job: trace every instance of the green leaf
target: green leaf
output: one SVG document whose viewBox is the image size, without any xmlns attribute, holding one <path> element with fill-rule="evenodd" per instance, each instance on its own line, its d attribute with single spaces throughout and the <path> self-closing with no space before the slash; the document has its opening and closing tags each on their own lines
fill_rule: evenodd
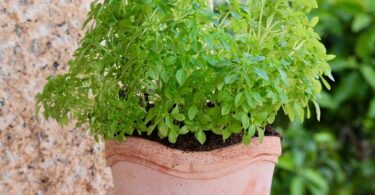
<svg viewBox="0 0 375 195">
<path fill-rule="evenodd" d="M 180 86 L 182 86 L 184 83 L 186 79 L 186 73 L 184 69 L 179 69 L 176 74 L 176 78 Z"/>
<path fill-rule="evenodd" d="M 206 136 L 203 130 L 200 130 L 195 132 L 195 137 L 200 143 L 201 144 L 203 145 L 204 144 L 206 140 Z"/>
<path fill-rule="evenodd" d="M 256 129 L 257 128 L 253 125 L 251 125 L 248 129 L 247 133 L 249 137 L 253 138 L 252 137 L 255 135 Z"/>
<path fill-rule="evenodd" d="M 363 76 L 369 85 L 375 90 L 375 71 L 374 69 L 369 66 L 371 65 L 363 65 L 360 70 L 361 70 L 361 72 Z"/>
<path fill-rule="evenodd" d="M 164 122 L 162 122 L 158 125 L 159 129 L 158 127 L 159 136 L 162 138 L 166 137 L 168 134 L 168 128 Z"/>
<path fill-rule="evenodd" d="M 261 128 L 258 127 L 257 130 L 259 138 L 260 141 L 263 142 L 264 138 L 265 129 Z"/>
<path fill-rule="evenodd" d="M 280 156 L 277 166 L 278 165 L 279 168 L 286 170 L 291 172 L 294 171 L 295 166 L 293 158 L 294 158 L 291 153 L 287 153 Z"/>
<path fill-rule="evenodd" d="M 197 106 L 193 105 L 189 108 L 188 112 L 188 116 L 190 120 L 193 120 L 196 116 L 198 112 L 198 110 Z"/>
<path fill-rule="evenodd" d="M 168 141 L 171 143 L 176 143 L 178 135 L 177 131 L 173 129 L 173 130 L 170 131 L 168 135 Z"/>
<path fill-rule="evenodd" d="M 177 106 L 175 107 L 174 107 L 171 113 L 172 115 L 179 114 L 179 107 Z"/>
<path fill-rule="evenodd" d="M 255 71 L 256 75 L 260 76 L 261 78 L 268 81 L 269 79 L 268 75 L 267 74 L 264 70 L 258 68 L 254 68 L 254 73 Z"/>
<path fill-rule="evenodd" d="M 242 138 L 242 143 L 245 145 L 249 145 L 251 142 L 251 137 L 246 133 L 245 132 Z"/>
<path fill-rule="evenodd" d="M 178 121 L 183 121 L 185 120 L 185 116 L 183 114 L 179 113 L 179 111 L 178 107 L 175 107 L 172 111 L 171 113 L 172 117 Z"/>
<path fill-rule="evenodd" d="M 242 131 L 243 127 L 241 125 L 241 123 L 240 123 L 236 121 L 237 122 L 234 122 L 227 127 L 227 128 L 229 131 L 229 132 L 237 134 L 238 133 Z"/>
<path fill-rule="evenodd" d="M 242 96 L 243 93 L 241 92 L 242 93 L 238 93 L 235 98 L 235 107 L 238 108 L 239 107 L 241 102 Z"/>
<path fill-rule="evenodd" d="M 230 76 L 226 76 L 224 80 L 225 82 L 225 84 L 230 84 L 235 82 L 238 78 L 238 76 L 236 75 L 228 75 Z"/>
<path fill-rule="evenodd" d="M 303 193 L 304 191 L 304 186 L 303 179 L 300 177 L 298 176 L 293 178 L 291 183 L 290 194 L 293 195 L 301 195 L 305 193 Z"/>
<path fill-rule="evenodd" d="M 331 88 L 328 82 L 322 77 L 320 77 L 322 82 L 323 82 L 324 86 L 329 90 L 331 90 Z"/>
<path fill-rule="evenodd" d="M 297 119 L 301 122 L 303 122 L 305 116 L 303 107 L 298 103 L 294 103 L 293 105 L 293 109 L 296 116 L 300 118 Z"/>
<path fill-rule="evenodd" d="M 375 119 L 375 98 L 373 98 L 371 102 L 370 103 L 370 104 L 368 112 L 368 117 L 372 119 Z"/>
<path fill-rule="evenodd" d="M 328 55 L 327 56 L 327 60 L 330 61 L 328 60 L 332 60 L 337 56 L 330 54 Z"/>
<path fill-rule="evenodd" d="M 107 131 L 107 135 L 109 139 L 112 139 L 114 136 L 116 129 L 116 123 L 112 123 L 110 127 L 110 131 Z"/>
<path fill-rule="evenodd" d="M 294 121 L 295 117 L 294 112 L 290 104 L 285 104 L 283 107 L 284 112 L 287 116 L 288 114 L 289 119 L 292 121 Z"/>
<path fill-rule="evenodd" d="M 320 189 L 323 193 L 327 193 L 329 188 L 329 187 L 326 180 L 324 178 L 320 173 L 316 171 L 311 169 L 307 169 L 302 172 L 302 175 L 310 182 Z"/>
<path fill-rule="evenodd" d="M 165 118 L 165 124 L 166 124 L 168 128 L 172 129 L 173 127 L 173 121 L 170 116 L 171 115 L 167 115 Z"/>
<path fill-rule="evenodd" d="M 222 136 L 224 143 L 226 140 L 227 139 L 231 136 L 231 132 L 230 132 L 227 130 L 223 130 L 222 132 Z"/>
<path fill-rule="evenodd" d="M 177 61 L 177 57 L 175 56 L 170 56 L 166 58 L 164 62 L 165 62 L 166 65 L 172 65 L 176 63 Z"/>
<path fill-rule="evenodd" d="M 187 134 L 189 131 L 188 125 L 187 127 L 186 125 L 184 126 L 183 127 L 179 129 L 179 134 Z"/>
<path fill-rule="evenodd" d="M 267 119 L 268 113 L 269 112 L 259 112 L 261 113 L 254 114 L 253 118 L 257 121 L 265 121 Z"/>
<path fill-rule="evenodd" d="M 246 129 L 248 128 L 250 124 L 250 120 L 246 113 L 242 113 L 241 120 L 243 128 Z"/>
<path fill-rule="evenodd" d="M 354 20 L 352 24 L 352 29 L 354 32 L 358 32 L 366 27 L 367 27 L 370 23 L 371 25 L 372 17 L 367 14 L 359 13 L 361 14 L 357 14 L 354 18 Z"/>
<path fill-rule="evenodd" d="M 258 62 L 263 61 L 266 59 L 265 56 L 255 56 L 253 59 L 254 62 Z"/>
<path fill-rule="evenodd" d="M 289 83 L 286 73 L 280 68 L 278 68 L 278 70 L 280 74 L 282 81 L 287 85 L 289 85 Z"/>
<path fill-rule="evenodd" d="M 310 21 L 310 23 L 311 27 L 315 27 L 318 23 L 319 21 L 319 17 L 313 17 Z"/>
<path fill-rule="evenodd" d="M 228 104 L 224 103 L 221 109 L 221 113 L 222 115 L 226 115 L 230 113 L 231 108 L 230 104 Z"/>
<path fill-rule="evenodd" d="M 313 101 L 314 105 L 316 110 L 317 120 L 320 121 L 321 113 L 319 104 L 315 101 Z"/>
</svg>

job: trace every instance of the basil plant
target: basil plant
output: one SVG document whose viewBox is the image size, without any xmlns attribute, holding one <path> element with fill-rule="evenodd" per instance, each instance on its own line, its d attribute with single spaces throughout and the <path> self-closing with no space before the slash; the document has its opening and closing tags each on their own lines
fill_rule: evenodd
<svg viewBox="0 0 375 195">
<path fill-rule="evenodd" d="M 303 120 L 311 115 L 309 104 L 314 105 L 319 117 L 319 106 L 316 101 L 322 89 L 322 84 L 329 88 L 326 78 L 333 80 L 328 62 L 334 56 L 326 54 L 326 50 L 313 28 L 318 22 L 317 18 L 308 18 L 307 14 L 318 5 L 315 0 L 233 0 L 221 1 L 193 0 L 105 0 L 102 2 L 93 2 L 84 25 L 86 32 L 69 65 L 69 70 L 66 74 L 49 77 L 43 91 L 37 95 L 37 108 L 43 108 L 45 118 L 54 118 L 61 124 L 66 124 L 70 118 L 75 119 L 77 126 L 86 125 L 95 138 L 123 140 L 127 136 L 136 133 L 149 135 L 156 130 L 161 138 L 167 138 L 173 144 L 181 134 L 192 133 L 202 145 L 206 139 L 205 132 L 209 131 L 222 136 L 224 141 L 233 134 L 243 133 L 243 142 L 247 145 L 255 134 L 263 138 L 266 125 L 273 123 L 280 108 L 292 120 Z"/>
</svg>

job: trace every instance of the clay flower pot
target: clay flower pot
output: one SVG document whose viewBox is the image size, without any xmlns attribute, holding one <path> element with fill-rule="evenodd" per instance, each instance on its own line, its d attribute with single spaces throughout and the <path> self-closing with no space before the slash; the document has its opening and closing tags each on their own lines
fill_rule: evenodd
<svg viewBox="0 0 375 195">
<path fill-rule="evenodd" d="M 281 152 L 280 138 L 271 136 L 265 137 L 262 143 L 255 137 L 249 146 L 238 144 L 210 151 L 198 152 L 187 152 L 167 147 L 159 143 L 140 138 L 130 137 L 122 144 L 111 141 L 107 142 L 105 148 L 106 157 L 108 165 L 111 166 L 115 190 L 115 194 L 130 195 L 186 195 L 198 194 L 213 195 L 227 195 L 254 194 L 259 195 L 270 194 L 273 172 Z"/>
</svg>

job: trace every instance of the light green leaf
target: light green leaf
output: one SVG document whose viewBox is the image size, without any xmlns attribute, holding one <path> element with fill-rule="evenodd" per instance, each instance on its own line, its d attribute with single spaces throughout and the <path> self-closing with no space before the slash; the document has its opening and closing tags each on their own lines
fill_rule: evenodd
<svg viewBox="0 0 375 195">
<path fill-rule="evenodd" d="M 245 132 L 242 138 L 242 143 L 246 145 L 249 145 L 251 142 L 251 137 L 246 133 Z"/>
<path fill-rule="evenodd" d="M 288 114 L 289 119 L 292 121 L 294 121 L 295 117 L 294 112 L 290 104 L 285 104 L 283 107 L 284 112 L 287 116 Z"/>
<path fill-rule="evenodd" d="M 293 195 L 301 195 L 305 193 L 303 193 L 304 189 L 304 185 L 303 180 L 301 177 L 298 176 L 293 178 L 291 183 L 290 194 Z"/>
<path fill-rule="evenodd" d="M 265 129 L 257 127 L 257 130 L 260 142 L 263 142 L 264 138 Z"/>
<path fill-rule="evenodd" d="M 247 133 L 249 137 L 253 137 L 254 136 L 256 131 L 256 127 L 254 125 L 250 125 L 250 127 L 248 129 Z"/>
<path fill-rule="evenodd" d="M 179 109 L 177 105 L 176 107 L 174 107 L 171 113 L 172 115 L 179 114 Z"/>
<path fill-rule="evenodd" d="M 235 98 L 235 106 L 237 109 L 240 105 L 241 100 L 242 98 L 242 94 L 244 93 L 240 92 L 242 93 L 237 94 Z"/>
<path fill-rule="evenodd" d="M 175 56 L 170 56 L 166 58 L 164 62 L 165 62 L 166 65 L 172 65 L 176 63 L 177 61 L 177 57 Z"/>
<path fill-rule="evenodd" d="M 315 101 L 313 101 L 314 105 L 316 110 L 317 120 L 320 121 L 321 113 L 319 104 Z"/>
<path fill-rule="evenodd" d="M 310 21 L 310 23 L 311 27 L 315 27 L 318 23 L 319 21 L 319 17 L 315 16 L 317 17 L 313 17 Z"/>
<path fill-rule="evenodd" d="M 168 134 L 168 128 L 164 122 L 162 122 L 158 125 L 159 129 L 158 127 L 159 136 L 162 138 L 166 137 Z"/>
<path fill-rule="evenodd" d="M 269 80 L 269 78 L 267 74 L 264 70 L 258 68 L 254 68 L 254 73 L 255 71 L 256 75 L 260 76 L 261 78 L 265 80 Z"/>
<path fill-rule="evenodd" d="M 225 84 L 229 84 L 233 83 L 237 80 L 238 76 L 236 75 L 228 75 L 230 76 L 226 76 L 224 80 L 225 82 Z"/>
<path fill-rule="evenodd" d="M 231 108 L 230 104 L 228 104 L 224 103 L 221 109 L 221 113 L 222 115 L 226 115 L 230 113 Z"/>
<path fill-rule="evenodd" d="M 280 74 L 282 80 L 287 86 L 289 83 L 286 73 L 280 68 L 278 68 L 278 70 Z"/>
<path fill-rule="evenodd" d="M 227 130 L 223 130 L 222 132 L 222 136 L 224 143 L 225 141 L 225 140 L 231 136 L 231 132 Z"/>
<path fill-rule="evenodd" d="M 206 136 L 203 130 L 200 130 L 195 132 L 195 137 L 200 143 L 201 144 L 203 145 L 204 144 L 206 140 Z"/>
<path fill-rule="evenodd" d="M 366 27 L 371 23 L 372 19 L 372 17 L 367 14 L 364 14 L 360 13 L 362 14 L 357 14 L 354 18 L 354 20 L 352 24 L 352 29 L 354 32 L 358 32 Z"/>
<path fill-rule="evenodd" d="M 320 77 L 320 78 L 324 85 L 328 90 L 331 90 L 331 88 L 329 84 L 325 79 L 324 77 Z"/>
<path fill-rule="evenodd" d="M 235 133 L 235 134 L 241 132 L 243 128 L 241 125 L 241 123 L 240 123 L 236 121 L 237 122 L 234 122 L 227 127 L 227 129 L 230 131 L 228 132 Z"/>
<path fill-rule="evenodd" d="M 176 143 L 178 135 L 177 131 L 174 129 L 173 129 L 169 132 L 168 137 L 168 141 L 171 143 Z"/>
<path fill-rule="evenodd" d="M 197 114 L 198 113 L 198 109 L 197 106 L 193 105 L 189 108 L 188 112 L 188 116 L 190 120 L 193 120 Z"/>
<path fill-rule="evenodd" d="M 186 79 L 186 73 L 184 69 L 179 69 L 176 73 L 176 78 L 180 86 L 182 86 L 184 83 Z"/>
<path fill-rule="evenodd" d="M 254 62 L 258 62 L 263 61 L 266 59 L 265 56 L 255 56 L 253 59 Z"/>
<path fill-rule="evenodd" d="M 250 120 L 246 113 L 242 113 L 241 120 L 243 128 L 246 129 L 249 127 L 250 123 L 250 121 L 248 120 Z"/>
<path fill-rule="evenodd" d="M 185 116 L 184 115 L 180 113 L 180 114 L 175 115 L 174 118 L 178 121 L 184 121 L 185 120 Z"/>
<path fill-rule="evenodd" d="M 189 131 L 188 125 L 187 127 L 186 125 L 184 126 L 183 127 L 179 129 L 179 134 L 187 134 Z"/>
</svg>

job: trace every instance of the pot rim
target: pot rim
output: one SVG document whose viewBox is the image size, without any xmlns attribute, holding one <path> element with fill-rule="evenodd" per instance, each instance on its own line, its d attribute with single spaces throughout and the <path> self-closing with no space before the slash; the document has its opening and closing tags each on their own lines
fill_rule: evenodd
<svg viewBox="0 0 375 195">
<path fill-rule="evenodd" d="M 168 147 L 157 142 L 137 137 L 128 137 L 124 143 L 119 143 L 115 141 L 107 141 L 105 144 L 105 157 L 109 166 L 114 166 L 117 162 L 124 161 L 140 164 L 176 177 L 194 179 L 211 179 L 227 175 L 246 167 L 251 164 L 263 161 L 277 163 L 278 158 L 281 154 L 281 141 L 279 137 L 273 136 L 265 136 L 262 143 L 258 138 L 253 138 L 250 145 L 246 146 L 241 143 L 209 151 L 188 152 Z"/>
</svg>

